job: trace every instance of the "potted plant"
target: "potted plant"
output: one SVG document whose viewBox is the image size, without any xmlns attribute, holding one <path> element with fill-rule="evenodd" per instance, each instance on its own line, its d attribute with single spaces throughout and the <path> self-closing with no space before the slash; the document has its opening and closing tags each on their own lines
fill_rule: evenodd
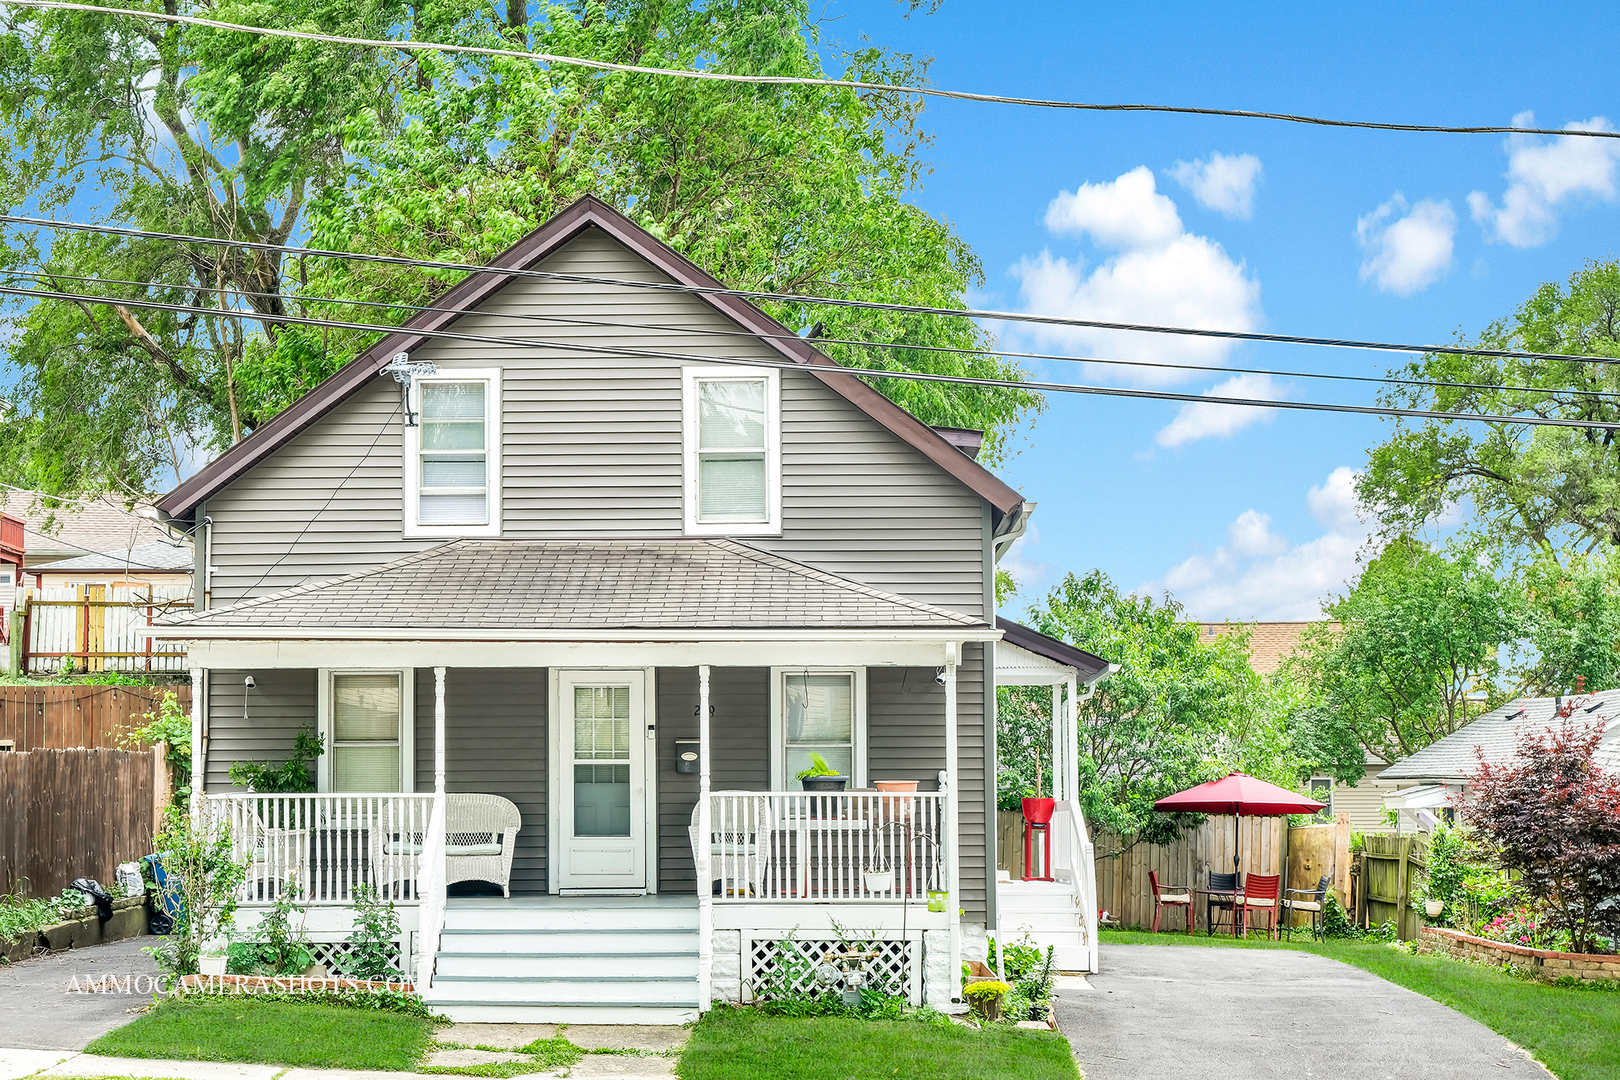
<svg viewBox="0 0 1620 1080">
<path fill-rule="evenodd" d="M 205 947 L 200 953 L 198 959 L 198 966 L 199 974 L 206 976 L 221 976 L 227 973 L 228 952 L 224 943 L 214 943 Z"/>
<path fill-rule="evenodd" d="M 863 883 L 867 892 L 874 893 L 882 893 L 891 891 L 894 886 L 894 872 L 892 867 L 875 867 L 864 869 L 862 873 Z"/>
<path fill-rule="evenodd" d="M 872 783 L 877 791 L 883 793 L 915 793 L 920 785 L 918 780 L 877 780 Z"/>
<path fill-rule="evenodd" d="M 993 979 L 983 979 L 966 984 L 962 992 L 976 1014 L 989 1023 L 1000 1019 L 1002 1000 L 1010 991 L 1012 986 L 1005 982 Z"/>
<path fill-rule="evenodd" d="M 1022 814 L 1026 822 L 1031 825 L 1049 825 L 1055 809 L 1055 800 L 1051 798 L 1023 798 L 1021 802 Z"/>
<path fill-rule="evenodd" d="M 835 769 L 818 753 L 812 753 L 810 766 L 795 775 L 801 783 L 803 790 L 814 792 L 844 792 L 849 778 Z"/>
</svg>

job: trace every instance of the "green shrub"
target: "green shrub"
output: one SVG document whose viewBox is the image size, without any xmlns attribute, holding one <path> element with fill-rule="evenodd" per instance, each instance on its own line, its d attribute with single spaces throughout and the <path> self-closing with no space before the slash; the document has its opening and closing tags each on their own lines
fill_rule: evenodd
<svg viewBox="0 0 1620 1080">
<path fill-rule="evenodd" d="M 304 908 L 297 903 L 300 890 L 295 878 L 285 883 L 269 913 L 260 921 L 257 940 L 232 943 L 228 949 L 227 971 L 232 974 L 277 976 L 301 974 L 313 964 L 314 957 L 301 924 Z M 293 926 L 294 913 L 300 915 L 300 926 Z"/>
<path fill-rule="evenodd" d="M 345 977 L 369 980 L 389 980 L 403 977 L 389 954 L 399 948 L 400 922 L 394 903 L 382 901 L 375 887 L 369 884 L 362 884 L 355 890 L 353 930 L 348 940 L 352 948 L 347 958 L 342 961 L 340 973 Z"/>
</svg>

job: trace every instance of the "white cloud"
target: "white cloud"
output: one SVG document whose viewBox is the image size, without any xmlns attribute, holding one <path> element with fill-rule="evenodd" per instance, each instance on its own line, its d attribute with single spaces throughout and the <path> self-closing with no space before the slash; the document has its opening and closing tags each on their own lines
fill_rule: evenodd
<svg viewBox="0 0 1620 1080">
<path fill-rule="evenodd" d="M 1211 437 L 1227 437 L 1251 425 L 1272 418 L 1276 410 L 1262 407 L 1189 402 L 1182 405 L 1174 419 L 1155 436 L 1159 446 L 1173 448 L 1195 440 Z M 1241 397 L 1277 400 L 1284 396 L 1269 374 L 1242 374 L 1233 377 L 1204 392 L 1205 397 Z"/>
<path fill-rule="evenodd" d="M 1249 154 L 1229 155 L 1213 152 L 1208 159 L 1199 159 L 1192 162 L 1178 161 L 1166 172 L 1194 195 L 1199 203 L 1228 217 L 1247 220 L 1252 217 L 1254 191 L 1263 168 L 1259 158 Z"/>
<path fill-rule="evenodd" d="M 1082 235 L 1117 253 L 1091 269 L 1082 258 L 1071 261 L 1045 251 L 1010 268 L 1020 282 L 1024 310 L 1037 314 L 1120 323 L 1150 323 L 1244 331 L 1257 329 L 1261 320 L 1258 283 L 1214 241 L 1185 231 L 1172 200 L 1156 192 L 1154 175 L 1141 166 L 1108 183 L 1082 185 L 1078 191 L 1060 193 L 1049 206 L 1045 222 L 1055 232 Z M 1231 341 L 1070 327 L 1026 327 L 1021 330 L 1037 343 L 1124 360 L 1198 364 L 1222 364 L 1235 345 Z M 1182 381 L 1187 373 L 1140 368 L 1125 379 L 1142 384 L 1161 385 Z M 1119 368 L 1090 371 L 1089 376 L 1121 378 Z"/>
<path fill-rule="evenodd" d="M 1212 554 L 1193 556 L 1172 568 L 1160 578 L 1143 584 L 1136 591 L 1147 596 L 1169 592 L 1183 603 L 1192 617 L 1203 620 L 1304 620 L 1320 618 L 1321 601 L 1344 590 L 1358 573 L 1357 553 L 1367 542 L 1372 531 L 1357 515 L 1354 493 L 1355 471 L 1342 466 L 1305 494 L 1306 504 L 1327 532 L 1298 546 L 1272 530 L 1270 515 L 1249 508 L 1229 525 L 1227 542 Z"/>
<path fill-rule="evenodd" d="M 1155 177 L 1147 167 L 1140 166 L 1111 182 L 1081 185 L 1075 192 L 1062 191 L 1049 205 L 1045 218 L 1047 229 L 1058 234 L 1088 235 L 1100 246 L 1125 249 L 1153 246 L 1169 242 L 1182 234 L 1183 227 L 1174 203 L 1167 197 L 1156 192 Z"/>
<path fill-rule="evenodd" d="M 1482 191 L 1471 192 L 1467 199 L 1473 218 L 1484 226 L 1487 236 L 1520 248 L 1537 246 L 1550 240 L 1557 231 L 1556 208 L 1570 200 L 1581 197 L 1613 201 L 1620 195 L 1616 172 L 1620 164 L 1620 140 L 1512 135 L 1504 143 L 1509 159 L 1507 176 L 1510 182 L 1499 207 Z M 1601 115 L 1586 121 L 1568 123 L 1565 130 L 1613 130 L 1612 124 Z M 1534 126 L 1534 114 L 1525 112 L 1513 117 L 1514 126 Z"/>
<path fill-rule="evenodd" d="M 1421 200 L 1410 207 L 1402 194 L 1397 191 L 1391 199 L 1357 220 L 1356 236 L 1365 254 L 1360 273 L 1362 281 L 1373 277 L 1382 291 L 1409 296 L 1431 285 L 1449 270 L 1452 260 L 1457 219 L 1448 201 Z"/>
</svg>

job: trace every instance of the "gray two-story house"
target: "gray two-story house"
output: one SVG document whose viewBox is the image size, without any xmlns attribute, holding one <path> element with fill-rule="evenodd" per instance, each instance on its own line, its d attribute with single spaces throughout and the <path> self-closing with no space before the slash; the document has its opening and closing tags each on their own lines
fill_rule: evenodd
<svg viewBox="0 0 1620 1080">
<path fill-rule="evenodd" d="M 994 561 L 1026 523 L 1023 497 L 974 461 L 974 433 L 933 430 L 612 209 L 588 197 L 553 218 L 161 500 L 158 509 L 196 537 L 198 607 L 161 631 L 184 644 L 195 683 L 194 751 L 200 804 L 228 825 L 249 868 L 243 922 L 296 885 L 321 953 L 339 967 L 357 888 L 375 887 L 403 916 L 400 965 L 439 1008 L 460 1019 L 683 1020 L 709 1004 L 812 978 L 824 960 L 849 952 L 867 980 L 943 1005 L 957 997 L 959 963 L 994 918 Z M 320 735 L 315 794 L 247 793 L 229 781 L 233 762 L 287 760 L 300 730 Z M 1050 643 L 1068 692 L 1103 673 L 1102 661 Z M 798 775 L 818 764 L 845 778 L 844 791 L 814 792 Z"/>
</svg>

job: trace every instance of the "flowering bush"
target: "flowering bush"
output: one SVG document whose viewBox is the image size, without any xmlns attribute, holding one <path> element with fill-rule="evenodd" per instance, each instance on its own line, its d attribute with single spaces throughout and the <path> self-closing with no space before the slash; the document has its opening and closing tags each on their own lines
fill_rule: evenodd
<svg viewBox="0 0 1620 1080">
<path fill-rule="evenodd" d="M 1529 907 L 1519 906 L 1484 923 L 1479 929 L 1478 935 L 1492 940 L 1531 948 L 1566 951 L 1571 947 L 1571 935 L 1567 929 L 1555 929 L 1549 925 L 1546 916 Z"/>
</svg>

